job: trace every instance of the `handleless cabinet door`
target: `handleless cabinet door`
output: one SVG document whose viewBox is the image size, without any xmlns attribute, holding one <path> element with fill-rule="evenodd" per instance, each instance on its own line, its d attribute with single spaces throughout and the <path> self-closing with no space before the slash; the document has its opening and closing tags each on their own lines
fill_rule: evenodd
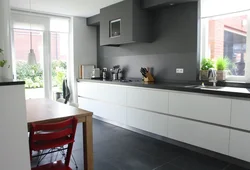
<svg viewBox="0 0 250 170">
<path fill-rule="evenodd" d="M 101 84 L 96 84 L 97 87 L 98 97 L 99 100 L 102 101 L 108 102 L 120 105 L 126 105 L 126 87 L 122 86 L 106 84 L 103 84 L 99 83 Z"/>
<path fill-rule="evenodd" d="M 168 116 L 154 113 L 152 112 L 142 110 L 131 108 L 127 108 L 127 125 L 133 127 L 146 131 L 157 134 L 163 136 L 167 137 L 167 128 Z"/>
<path fill-rule="evenodd" d="M 127 88 L 127 106 L 134 107 L 134 108 L 143 109 L 147 110 L 152 111 L 163 113 L 168 113 L 168 92 L 164 90 L 153 90 L 142 88 Z"/>
<path fill-rule="evenodd" d="M 231 126 L 237 128 L 248 130 L 250 130 L 250 101 L 244 100 L 234 100 L 233 98 L 232 103 L 232 109 L 231 122 Z"/>
<path fill-rule="evenodd" d="M 96 83 L 82 82 L 78 83 L 77 84 L 78 96 L 83 97 L 95 99 L 98 98 L 98 94 L 96 86 Z"/>
<path fill-rule="evenodd" d="M 229 137 L 229 129 L 227 128 L 220 127 L 203 123 L 187 120 L 179 118 L 171 117 L 169 115 L 168 126 L 168 137 L 179 141 L 193 145 L 210 150 L 224 154 L 228 155 Z"/>
<path fill-rule="evenodd" d="M 249 145 L 250 141 L 250 133 L 243 132 L 235 130 L 231 130 L 230 135 L 230 144 L 229 155 L 236 158 L 250 162 L 250 149 Z"/>
<path fill-rule="evenodd" d="M 175 92 L 170 92 L 169 95 L 169 114 L 191 119 L 214 123 L 217 124 L 225 125 L 229 126 L 230 124 L 231 103 L 231 99 L 216 97 L 206 95 L 198 94 L 194 94 Z"/>
</svg>

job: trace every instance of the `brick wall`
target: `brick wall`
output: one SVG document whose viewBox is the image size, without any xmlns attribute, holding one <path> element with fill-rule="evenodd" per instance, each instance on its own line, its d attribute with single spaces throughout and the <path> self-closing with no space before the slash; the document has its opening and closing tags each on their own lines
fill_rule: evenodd
<svg viewBox="0 0 250 170">
<path fill-rule="evenodd" d="M 221 56 L 224 56 L 224 31 L 225 29 L 244 34 L 248 33 L 247 32 L 247 26 L 243 24 L 243 20 L 247 20 L 247 16 L 240 16 L 238 17 L 229 17 L 224 19 L 210 20 L 209 23 L 209 43 L 211 58 L 214 59 L 215 59 Z"/>
</svg>

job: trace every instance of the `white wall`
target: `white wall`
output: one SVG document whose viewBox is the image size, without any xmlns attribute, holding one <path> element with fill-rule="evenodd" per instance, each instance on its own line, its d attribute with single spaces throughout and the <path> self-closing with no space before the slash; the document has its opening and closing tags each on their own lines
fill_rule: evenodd
<svg viewBox="0 0 250 170">
<path fill-rule="evenodd" d="M 72 102 L 77 102 L 77 95 L 76 80 L 78 77 L 78 68 L 80 64 L 92 64 L 97 65 L 97 37 L 96 27 L 87 26 L 86 19 L 87 18 L 77 17 L 72 17 L 71 28 L 71 41 L 73 46 L 71 47 L 72 51 L 71 52 L 71 56 L 73 60 L 71 58 L 70 65 L 70 73 L 69 77 L 70 77 L 69 85 L 72 92 L 72 96 L 71 98 Z"/>
</svg>

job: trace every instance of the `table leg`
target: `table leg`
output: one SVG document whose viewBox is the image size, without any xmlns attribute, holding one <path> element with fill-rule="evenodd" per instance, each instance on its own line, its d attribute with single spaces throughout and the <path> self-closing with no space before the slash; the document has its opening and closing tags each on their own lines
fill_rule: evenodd
<svg viewBox="0 0 250 170">
<path fill-rule="evenodd" d="M 83 141 L 84 163 L 84 170 L 94 170 L 93 159 L 93 141 L 92 120 L 92 116 L 87 116 L 85 122 L 83 122 Z"/>
</svg>

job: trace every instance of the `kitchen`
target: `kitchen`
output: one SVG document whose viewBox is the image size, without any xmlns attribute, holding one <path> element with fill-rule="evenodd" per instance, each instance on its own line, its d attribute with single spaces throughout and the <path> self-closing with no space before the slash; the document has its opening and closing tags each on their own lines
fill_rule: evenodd
<svg viewBox="0 0 250 170">
<path fill-rule="evenodd" d="M 250 31 L 248 2 L 244 0 L 239 1 L 191 0 L 139 1 L 127 0 L 104 5 L 87 17 L 70 17 L 69 32 L 70 56 L 67 61 L 67 74 L 68 86 L 71 92 L 70 103 L 74 103 L 81 109 L 93 112 L 94 169 L 160 169 L 212 169 L 238 170 L 250 168 L 250 161 L 248 145 L 250 138 L 250 131 L 248 110 L 250 93 L 248 60 L 250 47 L 247 38 Z M 53 92 L 46 83 L 50 84 L 50 67 L 45 64 L 51 60 L 45 57 L 44 82 L 44 98 L 51 98 Z M 72 153 L 82 168 L 82 150 L 75 149 Z M 15 65 L 3 68 L 5 77 L 12 78 L 12 69 Z M 32 13 L 39 14 L 38 7 L 33 3 Z M 82 139 L 76 138 L 76 148 L 83 143 Z M 10 49 L 4 48 L 5 56 L 10 53 Z M 82 16 L 78 14 L 67 14 L 67 16 Z M 22 12 L 12 7 L 15 13 Z M 227 2 L 229 6 L 222 9 Z M 1 35 L 5 39 L 9 39 L 5 35 Z M 7 57 L 8 62 L 13 60 Z"/>
</svg>

